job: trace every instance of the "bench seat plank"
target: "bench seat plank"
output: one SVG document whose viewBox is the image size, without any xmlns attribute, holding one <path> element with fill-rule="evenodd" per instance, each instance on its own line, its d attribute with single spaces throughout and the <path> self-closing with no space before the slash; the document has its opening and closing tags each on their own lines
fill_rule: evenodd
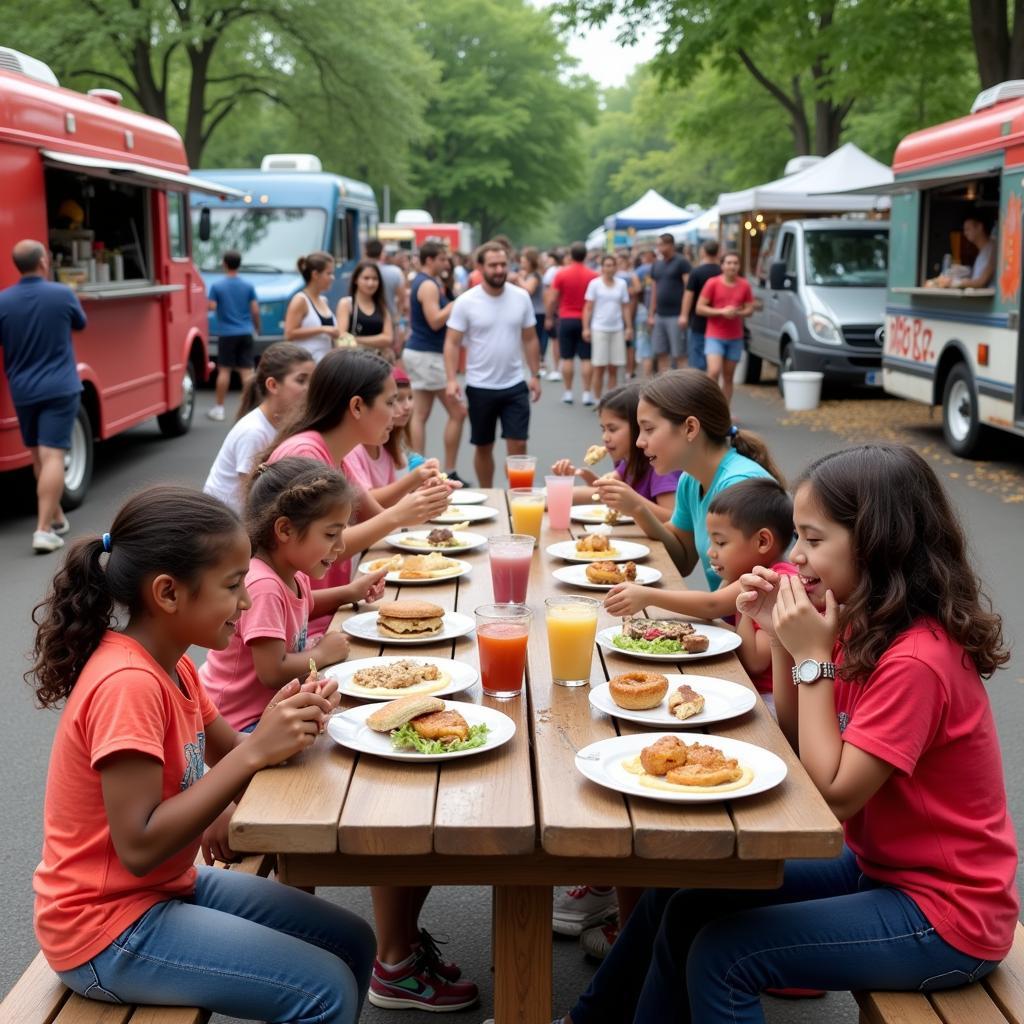
<svg viewBox="0 0 1024 1024">
<path fill-rule="evenodd" d="M 923 995 L 909 992 L 859 992 L 854 995 L 860 1007 L 863 1021 L 867 1024 L 944 1024 Z"/>
</svg>

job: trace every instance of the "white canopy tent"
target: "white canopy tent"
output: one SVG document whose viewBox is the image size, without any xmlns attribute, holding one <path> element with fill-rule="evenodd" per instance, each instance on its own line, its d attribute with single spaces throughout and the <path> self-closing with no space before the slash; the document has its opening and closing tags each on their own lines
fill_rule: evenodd
<svg viewBox="0 0 1024 1024">
<path fill-rule="evenodd" d="M 893 174 L 890 168 L 869 156 L 852 143 L 846 143 L 829 155 L 802 170 L 779 179 L 741 191 L 721 194 L 718 200 L 718 211 L 721 216 L 758 210 L 800 211 L 829 213 L 862 212 L 888 208 L 889 200 L 885 196 L 843 194 L 859 188 L 884 185 L 893 182 Z"/>
<path fill-rule="evenodd" d="M 719 229 L 719 211 L 717 205 L 702 212 L 696 216 L 684 222 L 665 226 L 661 231 L 672 234 L 678 245 L 687 242 L 695 245 L 699 240 L 717 238 Z"/>
<path fill-rule="evenodd" d="M 665 198 L 653 189 L 649 189 L 642 197 L 632 204 L 614 214 L 606 216 L 603 227 L 610 231 L 633 228 L 637 230 L 657 228 L 683 221 L 693 216 L 694 210 L 678 206 Z"/>
</svg>

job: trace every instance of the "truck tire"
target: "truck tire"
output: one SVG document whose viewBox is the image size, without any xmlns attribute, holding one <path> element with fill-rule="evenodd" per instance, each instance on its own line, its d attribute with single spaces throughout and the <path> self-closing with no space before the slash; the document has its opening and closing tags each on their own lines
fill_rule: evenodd
<svg viewBox="0 0 1024 1024">
<path fill-rule="evenodd" d="M 746 361 L 745 372 L 742 380 L 737 383 L 752 384 L 756 384 L 760 382 L 762 369 L 762 358 L 754 355 L 747 348 L 746 353 Z"/>
<path fill-rule="evenodd" d="M 94 448 L 94 436 L 93 427 L 86 408 L 80 405 L 72 428 L 71 447 L 65 454 L 64 463 L 64 489 L 60 505 L 66 510 L 75 509 L 82 504 L 91 481 L 93 470 Z"/>
<path fill-rule="evenodd" d="M 789 372 L 795 369 L 791 346 L 788 342 L 783 344 L 780 356 L 780 360 L 778 370 L 778 387 L 780 395 L 784 398 L 783 384 L 782 379 L 783 373 Z"/>
<path fill-rule="evenodd" d="M 179 406 L 158 416 L 157 420 L 160 431 L 166 437 L 175 437 L 185 435 L 190 429 L 194 415 L 196 392 L 196 376 L 194 367 L 190 360 L 186 367 L 182 382 L 182 399 Z"/>
<path fill-rule="evenodd" d="M 960 362 L 953 367 L 946 380 L 943 392 L 942 417 L 943 436 L 948 447 L 955 455 L 967 458 L 975 457 L 986 432 L 979 418 L 977 392 L 971 371 L 965 363 Z"/>
</svg>

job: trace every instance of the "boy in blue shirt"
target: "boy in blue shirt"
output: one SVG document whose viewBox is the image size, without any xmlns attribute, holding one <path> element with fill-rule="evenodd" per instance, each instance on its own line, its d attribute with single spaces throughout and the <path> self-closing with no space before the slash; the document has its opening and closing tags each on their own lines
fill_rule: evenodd
<svg viewBox="0 0 1024 1024">
<path fill-rule="evenodd" d="M 215 328 L 218 339 L 218 370 L 215 386 L 215 406 L 206 413 L 211 420 L 224 421 L 224 402 L 230 383 L 232 369 L 239 372 L 243 389 L 253 373 L 254 361 L 254 335 L 260 331 L 259 309 L 255 291 L 252 285 L 237 274 L 243 258 L 237 251 L 226 251 L 222 258 L 224 277 L 210 286 L 208 307 L 216 312 Z"/>
</svg>

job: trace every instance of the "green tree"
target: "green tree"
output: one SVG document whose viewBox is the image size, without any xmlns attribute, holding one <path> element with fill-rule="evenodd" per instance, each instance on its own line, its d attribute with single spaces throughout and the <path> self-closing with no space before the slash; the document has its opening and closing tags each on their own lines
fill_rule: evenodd
<svg viewBox="0 0 1024 1024">
<path fill-rule="evenodd" d="M 970 0 L 971 20 L 977 64 L 982 87 L 987 88 L 1005 81 L 1024 78 L 1024 0 L 1014 0 L 1011 20 L 1008 0 Z"/>
<path fill-rule="evenodd" d="M 415 41 L 415 8 L 406 0 L 378 0 L 372 5 L 350 3 L 339 5 L 327 0 L 279 0 L 267 5 L 245 0 L 47 0 L 44 18 L 33 0 L 7 0 L 7 42 L 49 62 L 61 78 L 76 87 L 112 86 L 122 91 L 131 106 L 179 125 L 190 165 L 200 166 L 207 146 L 233 120 L 238 128 L 253 126 L 253 115 L 278 105 L 291 113 L 290 124 L 301 121 L 305 138 L 326 139 L 329 130 L 354 145 L 365 165 L 383 164 L 389 154 L 402 151 L 422 131 L 422 111 L 434 77 L 430 64 Z"/>
<path fill-rule="evenodd" d="M 526 0 L 433 0 L 421 25 L 419 40 L 442 70 L 440 84 L 426 111 L 430 136 L 414 150 L 413 182 L 422 203 L 438 220 L 465 220 L 478 224 L 484 238 L 501 228 L 530 224 L 543 216 L 547 204 L 572 194 L 579 184 L 582 155 L 579 143 L 580 130 L 595 114 L 595 95 L 591 81 L 571 74 L 572 63 L 549 14 L 532 7 Z"/>
</svg>

